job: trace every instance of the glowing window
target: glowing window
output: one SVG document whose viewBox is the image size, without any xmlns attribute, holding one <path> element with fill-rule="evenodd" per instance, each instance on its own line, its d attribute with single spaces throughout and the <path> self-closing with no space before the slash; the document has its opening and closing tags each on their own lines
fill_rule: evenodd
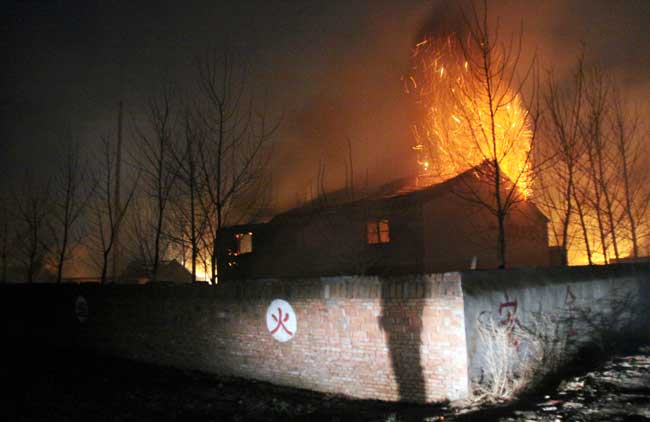
<svg viewBox="0 0 650 422">
<path fill-rule="evenodd" d="M 253 232 L 248 232 L 246 233 L 239 233 L 235 234 L 236 246 L 236 250 L 235 255 L 245 254 L 253 252 L 253 240 L 252 242 Z"/>
<path fill-rule="evenodd" d="M 375 244 L 386 243 L 390 242 L 389 223 L 388 219 L 383 219 L 379 220 L 375 220 L 367 222 L 367 244 Z"/>
</svg>

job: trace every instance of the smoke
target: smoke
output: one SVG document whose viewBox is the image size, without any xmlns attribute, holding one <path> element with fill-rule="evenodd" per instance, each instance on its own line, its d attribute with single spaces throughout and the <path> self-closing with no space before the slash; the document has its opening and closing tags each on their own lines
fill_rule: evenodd
<svg viewBox="0 0 650 422">
<path fill-rule="evenodd" d="M 49 6 L 45 11 L 28 10 L 31 6 L 9 6 L 10 23 L 6 40 L 12 64 L 5 71 L 4 85 L 8 96 L 3 102 L 3 165 L 6 173 L 15 174 L 24 167 L 40 168 L 48 162 L 51 141 L 62 121 L 69 120 L 76 136 L 91 149 L 103 135 L 114 133 L 117 94 L 123 91 L 128 109 L 134 116 L 159 84 L 151 83 L 163 77 L 181 79 L 181 85 L 194 86 L 192 60 L 205 46 L 221 46 L 226 38 L 250 58 L 252 78 L 261 93 L 269 99 L 272 110 L 284 116 L 276 145 L 272 164 L 277 208 L 287 208 L 309 193 L 321 163 L 326 169 L 326 186 L 332 190 L 344 186 L 348 137 L 352 143 L 356 186 L 375 185 L 415 172 L 412 134 L 413 100 L 404 94 L 401 78 L 409 73 L 411 48 L 426 35 L 435 36 L 463 30 L 457 4 L 468 5 L 467 0 L 347 1 L 272 2 L 252 1 L 226 4 L 209 1 L 150 8 L 137 4 L 78 8 L 62 4 Z M 600 63 L 621 81 L 629 98 L 643 105 L 650 92 L 646 70 L 650 65 L 648 22 L 650 18 L 650 2 L 612 2 L 608 0 L 551 0 L 543 1 L 489 0 L 488 5 L 502 37 L 523 29 L 523 64 L 536 57 L 544 70 L 553 68 L 560 77 L 569 77 L 571 67 L 584 47 L 587 64 Z M 140 16 L 147 16 L 145 25 Z"/>
<path fill-rule="evenodd" d="M 445 38 L 453 34 L 462 37 L 466 29 L 462 13 L 463 9 L 461 3 L 463 2 L 441 2 L 431 7 L 431 10 L 427 16 L 425 16 L 421 23 L 413 41 L 413 47 L 422 40 L 429 38 L 436 39 L 441 38 Z"/>
<path fill-rule="evenodd" d="M 275 158 L 274 180 L 279 192 L 277 207 L 282 208 L 293 206 L 317 192 L 316 181 L 320 165 L 325 169 L 325 190 L 335 190 L 344 187 L 348 162 L 348 139 L 352 148 L 354 183 L 356 190 L 372 186 L 412 173 L 417 166 L 411 155 L 410 109 L 413 103 L 404 95 L 401 79 L 409 70 L 409 60 L 413 39 L 423 12 L 430 6 L 421 2 L 398 6 L 393 2 L 372 2 L 372 9 L 367 5 L 347 11 L 354 16 L 354 26 L 344 31 L 342 38 L 332 35 L 338 42 L 325 46 L 316 56 L 310 48 L 306 53 L 313 61 L 306 66 L 320 77 L 315 84 L 313 80 L 305 81 L 305 74 L 301 73 L 291 82 L 311 85 L 311 91 L 294 109 L 287 112 Z M 302 65 L 294 62 L 295 67 Z"/>
</svg>

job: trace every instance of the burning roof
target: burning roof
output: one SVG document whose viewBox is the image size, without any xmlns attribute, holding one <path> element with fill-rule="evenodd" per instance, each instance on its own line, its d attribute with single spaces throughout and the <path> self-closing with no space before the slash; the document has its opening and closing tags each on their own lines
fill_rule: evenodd
<svg viewBox="0 0 650 422">
<path fill-rule="evenodd" d="M 381 201 L 410 196 L 422 196 L 432 197 L 456 191 L 470 185 L 481 184 L 489 187 L 489 181 L 485 179 L 489 174 L 491 166 L 484 162 L 444 181 L 432 176 L 420 175 L 401 178 L 385 184 L 371 192 L 350 192 L 347 188 L 324 194 L 300 207 L 294 208 L 278 215 L 271 220 L 273 222 L 300 215 L 306 215 L 343 206 L 351 206 L 362 203 Z M 530 201 L 522 197 L 521 201 L 527 203 L 544 221 L 549 219 Z M 504 175 L 503 180 L 507 183 L 513 183 Z"/>
</svg>

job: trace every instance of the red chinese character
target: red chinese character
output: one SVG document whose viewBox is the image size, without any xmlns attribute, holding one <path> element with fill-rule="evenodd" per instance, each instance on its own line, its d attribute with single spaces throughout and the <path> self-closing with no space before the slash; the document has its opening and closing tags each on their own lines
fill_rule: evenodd
<svg viewBox="0 0 650 422">
<path fill-rule="evenodd" d="M 571 286 L 567 286 L 565 298 L 565 303 L 566 305 L 570 305 L 574 304 L 576 300 L 576 296 L 575 295 L 572 291 L 570 287 Z"/>
<path fill-rule="evenodd" d="M 502 325 L 508 325 L 513 321 L 513 317 L 516 313 L 518 306 L 518 304 L 516 300 L 508 302 L 502 303 L 499 306 L 499 315 L 503 315 L 503 310 L 508 308 L 512 308 L 513 312 L 512 313 L 508 309 L 505 316 L 505 320 L 501 321 Z"/>
<path fill-rule="evenodd" d="M 283 314 L 282 309 L 278 307 L 278 316 L 277 316 L 273 314 L 272 317 L 277 323 L 276 327 L 271 331 L 272 336 L 274 334 L 281 328 L 288 334 L 292 336 L 293 336 L 293 333 L 283 324 L 289 320 L 289 315 L 288 313 L 283 316 Z"/>
<path fill-rule="evenodd" d="M 508 330 L 508 335 L 511 345 L 517 348 L 519 347 L 519 341 L 515 337 L 513 331 L 515 326 L 518 322 L 516 316 L 518 305 L 517 299 L 512 301 L 504 302 L 499 305 L 499 315 L 503 316 L 503 310 L 506 309 L 505 319 L 500 321 L 501 325 L 506 326 Z M 512 308 L 512 312 L 508 309 L 508 308 Z"/>
</svg>

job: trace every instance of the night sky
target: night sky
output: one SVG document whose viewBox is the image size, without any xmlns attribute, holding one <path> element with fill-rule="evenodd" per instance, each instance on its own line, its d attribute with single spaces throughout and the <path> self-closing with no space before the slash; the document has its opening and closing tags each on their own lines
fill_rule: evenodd
<svg viewBox="0 0 650 422">
<path fill-rule="evenodd" d="M 58 142 L 68 131 L 90 151 L 102 137 L 115 132 L 118 99 L 124 98 L 127 113 L 126 140 L 133 139 L 132 128 L 141 118 L 147 98 L 159 91 L 165 82 L 173 81 L 184 90 L 196 87 L 195 58 L 210 48 L 219 49 L 226 45 L 246 59 L 250 67 L 249 86 L 261 96 L 267 96 L 274 115 L 283 115 L 281 131 L 277 134 L 273 160 L 273 174 L 277 207 L 293 205 L 315 180 L 319 161 L 326 165 L 328 186 L 342 185 L 347 136 L 352 140 L 358 185 L 367 173 L 372 184 L 403 176 L 414 169 L 409 119 L 412 99 L 404 96 L 400 77 L 408 73 L 410 49 L 423 32 L 437 32 L 442 22 L 453 29 L 455 23 L 445 17 L 454 1 L 390 0 L 326 1 L 211 1 L 180 2 L 124 1 L 5 1 L 0 36 L 5 58 L 3 65 L 1 147 L 3 177 L 11 179 L 27 168 L 47 174 L 51 169 Z M 519 1 L 490 1 L 491 13 L 501 17 L 502 32 L 524 25 L 525 60 L 536 50 L 543 66 L 565 74 L 585 43 L 587 63 L 599 62 L 619 77 L 632 99 L 641 100 L 650 94 L 648 67 L 650 63 L 650 2 L 644 0 L 615 2 L 609 0 Z"/>
</svg>

